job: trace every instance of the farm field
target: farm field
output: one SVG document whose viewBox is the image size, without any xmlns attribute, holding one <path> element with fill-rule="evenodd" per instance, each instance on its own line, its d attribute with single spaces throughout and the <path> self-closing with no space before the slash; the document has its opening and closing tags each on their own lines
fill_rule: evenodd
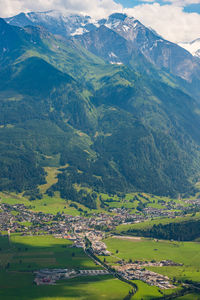
<svg viewBox="0 0 200 300">
<path fill-rule="evenodd" d="M 170 259 L 178 263 L 182 263 L 186 266 L 192 266 L 200 269 L 200 258 L 199 254 L 200 248 L 200 243 L 194 242 L 185 242 L 163 241 L 156 241 L 152 239 L 138 238 L 129 239 L 125 238 L 109 238 L 105 240 L 105 242 L 111 252 L 115 254 L 118 249 L 116 256 L 122 259 L 129 260 L 129 259 L 136 260 L 157 260 Z"/>
<path fill-rule="evenodd" d="M 104 241 L 113 255 L 109 257 L 106 257 L 106 261 L 112 265 L 115 265 L 119 260 L 123 259 L 127 262 L 133 261 L 152 261 L 171 260 L 178 263 L 183 264 L 183 266 L 155 267 L 144 267 L 147 269 L 167 276 L 173 279 L 184 281 L 185 280 L 191 280 L 194 282 L 200 282 L 200 258 L 199 254 L 200 250 L 200 243 L 194 242 L 185 242 L 161 241 L 156 241 L 152 239 L 120 237 L 121 238 L 109 238 Z M 138 291 L 133 299 L 137 299 L 137 297 L 145 299 L 145 295 L 153 294 L 154 297 L 159 296 L 159 292 L 156 287 L 152 287 L 140 281 L 135 281 L 138 286 Z"/>
<path fill-rule="evenodd" d="M 50 236 L 21 236 L 14 234 L 16 235 L 11 235 L 10 242 L 9 244 L 7 238 L 3 237 L 0 238 L 1 249 L 0 256 L 0 262 L 1 268 L 5 269 L 8 271 L 28 271 L 37 270 L 41 268 L 66 268 L 93 269 L 99 268 L 85 255 L 83 250 L 79 248 L 71 248 L 72 242 L 62 239 L 57 239 Z"/>
<path fill-rule="evenodd" d="M 58 282 L 55 286 L 36 286 L 32 284 L 33 278 L 33 274 L 23 273 L 20 277 L 15 273 L 10 273 L 0 272 L 0 298 L 6 300 L 65 300 L 72 300 L 76 299 L 87 300 L 97 300 L 106 299 L 120 300 L 127 296 L 129 292 L 129 286 L 126 284 L 108 275 L 104 276 L 85 277 L 75 278 L 68 280 Z"/>
<path fill-rule="evenodd" d="M 72 248 L 71 242 L 63 239 L 57 239 L 50 236 L 20 236 L 16 234 L 12 235 L 9 242 L 7 237 L 0 237 L 0 243 L 1 247 L 0 254 L 0 299 L 11 300 L 24 300 L 35 299 L 45 300 L 49 299 L 53 300 L 60 299 L 122 299 L 129 293 L 130 286 L 116 279 L 109 275 L 89 277 L 78 277 L 70 280 L 60 281 L 55 286 L 37 286 L 33 284 L 34 275 L 32 271 L 44 268 L 60 268 L 95 269 L 101 268 L 87 257 L 82 249 Z"/>
</svg>

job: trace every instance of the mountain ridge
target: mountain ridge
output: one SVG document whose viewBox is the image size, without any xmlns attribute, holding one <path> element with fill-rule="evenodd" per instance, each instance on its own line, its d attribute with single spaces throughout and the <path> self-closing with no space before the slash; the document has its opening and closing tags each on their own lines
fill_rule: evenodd
<svg viewBox="0 0 200 300">
<path fill-rule="evenodd" d="M 94 208 L 96 200 L 89 195 L 83 198 L 84 188 L 88 187 L 97 192 L 118 193 L 140 191 L 164 195 L 175 195 L 194 191 L 194 184 L 200 173 L 199 165 L 200 159 L 200 135 L 198 129 L 200 122 L 198 101 L 186 94 L 171 75 L 157 69 L 137 50 L 132 50 L 132 59 L 137 61 L 137 69 L 134 65 L 111 63 L 101 55 L 97 56 L 81 46 L 77 38 L 73 36 L 66 40 L 58 38 L 39 27 L 35 29 L 31 27 L 19 28 L 7 24 L 8 31 L 19 35 L 19 44 L 14 49 L 17 56 L 7 53 L 0 62 L 2 69 L 0 91 L 0 108 L 2 113 L 0 120 L 1 150 L 0 154 L 1 172 L 1 190 L 16 190 L 20 192 L 25 190 L 37 195 L 37 186 L 45 181 L 44 167 L 53 166 L 59 167 L 65 166 L 58 175 L 58 182 L 47 191 L 51 195 L 57 191 L 66 199 L 80 202 Z M 102 42 L 104 32 L 109 33 L 129 49 L 129 42 L 102 24 L 98 29 L 91 32 L 99 38 L 99 31 L 102 31 Z M 29 153 L 31 164 L 30 173 L 26 172 L 28 165 L 22 162 Z M 16 159 L 19 165 L 12 169 L 10 163 Z M 31 173 L 41 174 L 33 180 Z M 76 184 L 81 185 L 81 190 L 76 190 Z M 17 177 L 22 178 L 19 187 Z M 5 46 L 2 39 L 1 50 Z M 109 48 L 113 45 L 111 39 Z M 9 147 L 9 154 L 5 151 Z M 18 173 L 25 174 L 20 177 Z M 90 32 L 85 34 L 91 36 Z"/>
<path fill-rule="evenodd" d="M 63 15 L 59 12 L 56 13 L 52 12 L 40 13 L 28 13 L 29 19 L 29 22 L 32 17 L 31 25 L 41 25 L 45 27 L 54 34 L 57 34 L 68 39 L 71 37 L 77 40 L 89 50 L 94 50 L 91 52 L 98 56 L 98 50 L 96 53 L 94 48 L 88 48 L 84 40 L 90 35 L 94 36 L 93 31 L 97 31 L 103 26 L 105 26 L 127 40 L 128 42 L 129 48 L 127 61 L 131 59 L 129 52 L 138 50 L 143 55 L 150 64 L 152 64 L 161 71 L 165 71 L 176 77 L 179 77 L 180 83 L 192 96 L 198 99 L 200 95 L 198 87 L 200 83 L 200 60 L 198 57 L 194 57 L 190 52 L 176 44 L 170 42 L 164 39 L 149 28 L 145 27 L 143 24 L 133 17 L 130 17 L 125 14 L 115 13 L 111 14 L 108 18 L 95 20 L 88 16 L 72 14 Z M 27 23 L 20 20 L 20 14 L 14 17 L 5 19 L 11 24 L 24 27 Z M 119 60 L 114 59 L 113 63 L 124 63 Z M 44 15 L 44 19 L 40 19 L 40 15 Z M 109 35 L 104 37 L 108 41 L 109 39 Z M 106 49 L 106 43 L 102 45 Z M 105 60 L 105 53 L 103 57 Z"/>
</svg>

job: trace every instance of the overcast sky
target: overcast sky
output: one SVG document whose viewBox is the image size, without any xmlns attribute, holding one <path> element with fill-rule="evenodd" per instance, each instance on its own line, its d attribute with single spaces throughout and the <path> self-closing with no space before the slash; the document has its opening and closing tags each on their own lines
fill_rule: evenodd
<svg viewBox="0 0 200 300">
<path fill-rule="evenodd" d="M 0 0 L 0 17 L 7 17 L 15 15 L 21 12 L 38 11 L 44 11 L 54 9 L 65 11 L 72 11 L 78 13 L 85 13 L 101 19 L 113 12 L 119 11 L 120 12 L 125 12 L 129 15 L 133 16 L 141 21 L 144 25 L 152 27 L 154 29 L 165 38 L 173 42 L 177 42 L 190 41 L 200 37 L 200 0 L 159 0 L 155 1 L 149 0 L 90 0 Z"/>
</svg>

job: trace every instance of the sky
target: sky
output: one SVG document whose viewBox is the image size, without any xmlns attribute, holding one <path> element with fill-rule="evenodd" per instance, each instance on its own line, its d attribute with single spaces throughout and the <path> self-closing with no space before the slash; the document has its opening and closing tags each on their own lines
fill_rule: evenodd
<svg viewBox="0 0 200 300">
<path fill-rule="evenodd" d="M 152 28 L 166 39 L 176 43 L 181 42 L 188 42 L 200 38 L 200 0 L 137 0 L 139 1 L 133 0 L 33 0 L 0 0 L 0 17 L 9 17 L 17 14 L 21 12 L 40 11 L 45 11 L 54 9 L 63 11 L 64 13 L 68 11 L 87 14 L 97 18 L 102 18 L 114 12 L 124 12 L 140 20 L 145 25 Z"/>
</svg>

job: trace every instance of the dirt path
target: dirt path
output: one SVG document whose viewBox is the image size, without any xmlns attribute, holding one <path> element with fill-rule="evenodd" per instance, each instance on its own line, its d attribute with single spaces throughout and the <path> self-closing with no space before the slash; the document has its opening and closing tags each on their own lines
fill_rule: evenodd
<svg viewBox="0 0 200 300">
<path fill-rule="evenodd" d="M 141 237 L 137 237 L 127 236 L 112 236 L 112 238 L 123 239 L 131 240 L 140 241 L 141 239 Z"/>
</svg>

